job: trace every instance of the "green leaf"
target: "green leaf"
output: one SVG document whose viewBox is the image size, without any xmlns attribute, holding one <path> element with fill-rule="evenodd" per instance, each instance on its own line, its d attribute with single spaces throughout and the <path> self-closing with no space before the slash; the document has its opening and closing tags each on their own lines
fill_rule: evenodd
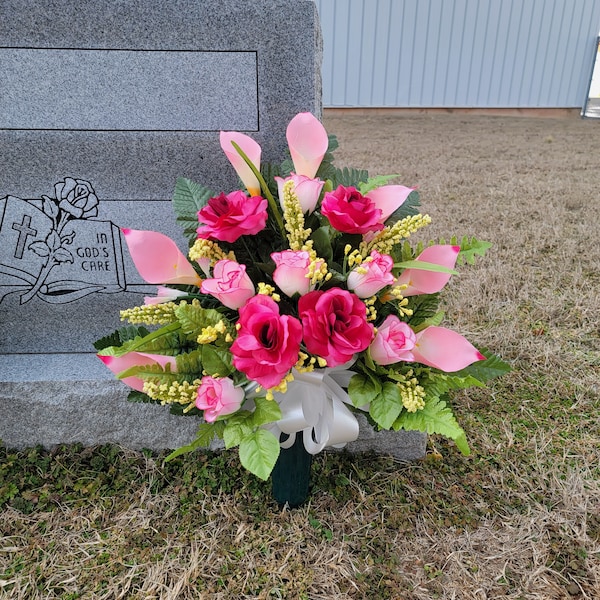
<svg viewBox="0 0 600 600">
<path fill-rule="evenodd" d="M 252 424 L 257 427 L 269 423 L 276 421 L 282 418 L 282 413 L 278 404 L 272 400 L 268 400 L 265 398 L 258 397 L 254 400 L 256 408 L 252 414 Z"/>
<path fill-rule="evenodd" d="M 250 436 L 241 441 L 239 448 L 239 454 L 241 463 L 244 467 L 262 480 L 266 480 L 272 471 L 279 455 L 280 449 L 279 442 L 272 433 L 264 429 L 258 429 Z"/>
<path fill-rule="evenodd" d="M 350 380 L 348 388 L 348 394 L 354 406 L 360 407 L 370 403 L 377 395 L 381 393 L 382 387 L 380 382 L 376 379 L 360 374 L 354 374 Z"/>
<path fill-rule="evenodd" d="M 475 362 L 464 369 L 454 374 L 457 375 L 466 375 L 471 376 L 483 382 L 486 382 L 494 378 L 504 375 L 512 370 L 511 366 L 485 348 L 479 350 L 487 359 Z"/>
<path fill-rule="evenodd" d="M 334 169 L 333 176 L 328 177 L 332 180 L 334 189 L 341 185 L 347 187 L 356 187 L 362 182 L 366 182 L 368 179 L 368 173 L 366 170 L 362 170 L 345 167 L 342 169 Z"/>
<path fill-rule="evenodd" d="M 228 348 L 220 348 L 210 344 L 202 345 L 202 362 L 204 370 L 212 376 L 226 377 L 235 370 L 232 364 L 232 355 Z"/>
<path fill-rule="evenodd" d="M 445 315 L 444 311 L 439 311 L 432 316 L 428 318 L 426 318 L 417 325 L 412 326 L 414 333 L 418 333 L 426 328 L 430 326 L 439 326 L 442 322 Z"/>
<path fill-rule="evenodd" d="M 475 264 L 475 256 L 484 256 L 487 251 L 493 245 L 489 242 L 478 240 L 474 237 L 469 238 L 466 236 L 462 238 L 460 245 L 460 251 L 457 260 L 458 264 Z M 452 241 L 453 245 L 458 245 L 455 237 Z"/>
<path fill-rule="evenodd" d="M 382 175 L 371 177 L 365 182 L 360 183 L 358 189 L 361 194 L 366 195 L 372 190 L 380 187 L 386 185 L 390 181 L 401 176 L 398 174 L 392 174 L 390 175 Z"/>
<path fill-rule="evenodd" d="M 311 234 L 310 239 L 313 240 L 314 246 L 317 256 L 323 259 L 327 262 L 331 262 L 333 258 L 333 254 L 331 242 L 330 228 L 327 226 L 322 226 L 317 229 Z"/>
<path fill-rule="evenodd" d="M 386 220 L 385 225 L 390 226 L 403 219 L 408 216 L 412 216 L 418 214 L 419 212 L 420 201 L 418 192 L 413 190 L 399 208 Z"/>
<path fill-rule="evenodd" d="M 168 462 L 183 454 L 188 453 L 200 448 L 208 448 L 215 437 L 221 437 L 218 429 L 222 429 L 222 424 L 218 423 L 201 423 L 195 440 L 188 445 L 178 448 L 167 456 L 163 461 Z"/>
<path fill-rule="evenodd" d="M 414 331 L 421 325 L 430 319 L 434 319 L 438 314 L 439 298 L 439 293 L 434 294 L 423 294 L 409 297 L 409 301 L 408 308 L 412 310 L 413 314 L 407 319 Z"/>
<path fill-rule="evenodd" d="M 444 273 L 454 275 L 458 274 L 458 272 L 450 268 L 437 264 L 424 261 L 416 260 L 409 260 L 393 264 L 394 268 L 411 269 L 424 270 L 426 271 Z"/>
<path fill-rule="evenodd" d="M 142 337 L 136 337 L 132 340 L 128 340 L 120 346 L 114 346 L 103 348 L 100 354 L 108 356 L 121 356 L 129 352 L 136 351 L 154 353 L 160 353 L 170 355 L 178 353 L 181 344 L 181 340 L 179 336 L 181 325 L 177 322 L 162 327 Z"/>
<path fill-rule="evenodd" d="M 196 379 L 201 378 L 203 370 L 203 356 L 201 350 L 195 350 L 193 351 L 179 354 L 175 356 L 176 366 L 176 372 L 183 378 L 184 378 L 190 382 Z"/>
<path fill-rule="evenodd" d="M 204 207 L 210 198 L 216 196 L 211 190 L 186 178 L 178 178 L 176 184 L 174 194 L 172 200 L 173 209 L 177 216 L 176 220 L 183 228 L 184 234 L 188 239 L 191 245 L 197 237 L 196 231 L 198 227 L 198 213 L 200 209 Z"/>
<path fill-rule="evenodd" d="M 181 325 L 182 330 L 191 340 L 195 341 L 205 327 L 216 325 L 219 321 L 223 320 L 223 315 L 216 310 L 203 308 L 197 304 L 185 303 L 181 303 L 175 310 L 175 314 Z"/>
<path fill-rule="evenodd" d="M 246 410 L 241 410 L 232 415 L 227 417 L 227 422 L 223 431 L 223 438 L 226 449 L 229 449 L 240 444 L 242 440 L 250 436 L 254 432 L 253 420 L 253 414 Z"/>
<path fill-rule="evenodd" d="M 424 408 L 413 413 L 402 411 L 401 415 L 393 424 L 393 429 L 416 430 L 426 432 L 429 434 L 440 434 L 453 440 L 463 455 L 469 455 L 470 451 L 464 430 L 458 424 L 451 410 L 446 404 L 446 402 L 438 397 L 434 397 L 427 400 Z"/>
<path fill-rule="evenodd" d="M 136 338 L 137 337 L 143 337 L 149 334 L 149 332 L 146 328 L 131 325 L 124 327 L 118 329 L 111 334 L 100 339 L 93 343 L 94 347 L 97 351 L 101 351 L 112 346 L 119 346 L 128 341 Z"/>
<path fill-rule="evenodd" d="M 401 395 L 400 391 L 397 385 L 387 380 L 383 385 L 381 391 L 370 403 L 369 413 L 378 425 L 385 429 L 390 429 L 398 417 L 403 407 Z"/>
</svg>

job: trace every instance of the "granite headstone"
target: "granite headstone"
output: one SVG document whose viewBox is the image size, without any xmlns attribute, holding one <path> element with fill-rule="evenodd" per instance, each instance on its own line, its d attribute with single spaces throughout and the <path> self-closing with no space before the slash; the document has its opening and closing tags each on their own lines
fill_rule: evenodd
<svg viewBox="0 0 600 600">
<path fill-rule="evenodd" d="M 170 199 L 176 179 L 181 176 L 199 181 L 217 191 L 235 189 L 236 177 L 219 147 L 219 129 L 250 133 L 262 146 L 264 160 L 282 160 L 285 150 L 285 126 L 301 110 L 321 116 L 321 42 L 317 11 L 312 0 L 144 0 L 3 0 L 0 8 L 0 438 L 7 446 L 50 445 L 74 442 L 90 444 L 114 442 L 133 447 L 165 448 L 186 444 L 195 434 L 197 421 L 173 417 L 161 407 L 126 403 L 126 391 L 95 357 L 91 342 L 120 326 L 119 309 L 142 303 L 142 294 L 156 291 L 140 279 L 124 246 L 119 228 L 152 229 L 165 233 L 186 247 L 171 210 Z M 414 435 L 402 455 L 413 459 L 424 452 L 424 435 Z M 394 453 L 395 441 L 382 449 Z"/>
</svg>

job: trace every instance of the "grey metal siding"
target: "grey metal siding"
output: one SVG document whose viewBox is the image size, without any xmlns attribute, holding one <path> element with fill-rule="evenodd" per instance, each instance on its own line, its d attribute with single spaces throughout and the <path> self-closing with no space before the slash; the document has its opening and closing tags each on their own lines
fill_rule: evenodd
<svg viewBox="0 0 600 600">
<path fill-rule="evenodd" d="M 315 0 L 320 16 L 324 39 L 323 98 L 325 107 L 475 107 L 490 108 L 519 107 L 580 107 L 584 104 L 600 25 L 600 0 Z"/>
</svg>

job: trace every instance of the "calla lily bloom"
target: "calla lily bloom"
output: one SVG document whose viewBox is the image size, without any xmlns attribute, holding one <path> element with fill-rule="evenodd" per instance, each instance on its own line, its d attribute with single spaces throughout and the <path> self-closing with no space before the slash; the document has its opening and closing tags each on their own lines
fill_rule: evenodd
<svg viewBox="0 0 600 600">
<path fill-rule="evenodd" d="M 122 232 L 128 245 L 129 251 L 140 276 L 149 283 L 156 284 L 164 284 L 201 285 L 202 280 L 172 239 L 167 236 L 158 232 L 128 229 L 123 228 Z"/>
<path fill-rule="evenodd" d="M 402 295 L 406 297 L 422 294 L 432 294 L 440 291 L 450 279 L 451 274 L 424 270 L 416 268 L 408 268 L 403 271 L 396 281 L 396 285 L 405 285 L 409 286 L 402 291 Z M 454 268 L 460 250 L 460 246 L 444 245 L 434 245 L 425 249 L 415 260 L 431 263 L 446 267 L 450 269 Z"/>
<path fill-rule="evenodd" d="M 304 175 L 310 178 L 314 178 L 325 154 L 329 144 L 327 132 L 320 121 L 310 113 L 304 112 L 296 115 L 288 124 L 286 135 L 296 175 Z"/>
<path fill-rule="evenodd" d="M 222 132 L 220 134 L 220 141 L 221 147 L 251 196 L 261 196 L 261 191 L 260 184 L 256 176 L 248 165 L 232 144 L 234 141 L 246 155 L 258 171 L 260 170 L 261 148 L 257 142 L 247 135 L 237 132 Z"/>
<path fill-rule="evenodd" d="M 400 185 L 385 185 L 367 192 L 366 196 L 374 202 L 377 208 L 382 211 L 382 222 L 384 222 L 401 206 L 408 197 L 416 188 L 412 188 Z"/>
<path fill-rule="evenodd" d="M 164 369 L 168 364 L 173 373 L 176 369 L 176 364 L 175 357 L 148 353 L 130 352 L 120 356 L 106 356 L 98 354 L 98 358 L 116 375 L 136 366 L 141 366 L 158 364 Z M 144 380 L 138 377 L 133 376 L 122 379 L 125 384 L 138 391 L 143 391 Z"/>
<path fill-rule="evenodd" d="M 415 361 L 447 372 L 453 372 L 458 371 L 477 361 L 486 359 L 469 341 L 459 334 L 443 327 L 431 326 L 416 334 L 416 343 L 412 351 Z"/>
<path fill-rule="evenodd" d="M 152 305 L 164 303 L 171 302 L 175 300 L 179 297 L 188 295 L 185 292 L 171 288 L 166 287 L 162 286 L 157 286 L 157 295 L 153 297 L 151 296 L 144 296 L 144 305 Z"/>
</svg>

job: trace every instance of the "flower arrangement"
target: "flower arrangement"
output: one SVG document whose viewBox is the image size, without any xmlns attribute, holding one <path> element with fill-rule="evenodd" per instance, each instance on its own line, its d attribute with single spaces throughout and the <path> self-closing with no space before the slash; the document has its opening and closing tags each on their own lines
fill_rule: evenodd
<svg viewBox="0 0 600 600">
<path fill-rule="evenodd" d="M 145 299 L 145 305 L 121 311 L 121 318 L 130 324 L 95 343 L 100 360 L 132 389 L 129 400 L 167 404 L 173 413 L 203 416 L 196 441 L 169 456 L 209 445 L 215 437 L 223 439 L 226 448 L 238 447 L 241 464 L 263 480 L 269 476 L 281 451 L 300 436 L 308 453 L 315 454 L 327 446 L 342 446 L 358 437 L 357 413 L 362 413 L 376 429 L 421 430 L 450 437 L 464 455 L 469 453 L 468 442 L 448 403 L 448 391 L 479 385 L 508 370 L 508 366 L 488 351 L 476 348 L 460 334 L 440 325 L 445 315 L 438 308 L 440 291 L 455 272 L 456 263 L 471 263 L 491 245 L 473 238 L 411 245 L 407 239 L 430 222 L 429 216 L 418 213 L 419 199 L 415 189 L 390 183 L 397 175 L 370 177 L 365 170 L 335 168 L 332 153 L 338 142 L 311 113 L 299 113 L 286 128 L 290 157 L 280 165 L 261 164 L 261 148 L 249 135 L 221 131 L 220 144 L 245 188 L 220 195 L 188 179 L 178 179 L 172 205 L 190 243 L 189 261 L 170 238 L 153 231 L 122 230 L 135 266 L 145 281 L 159 285 L 157 296 Z"/>
</svg>

